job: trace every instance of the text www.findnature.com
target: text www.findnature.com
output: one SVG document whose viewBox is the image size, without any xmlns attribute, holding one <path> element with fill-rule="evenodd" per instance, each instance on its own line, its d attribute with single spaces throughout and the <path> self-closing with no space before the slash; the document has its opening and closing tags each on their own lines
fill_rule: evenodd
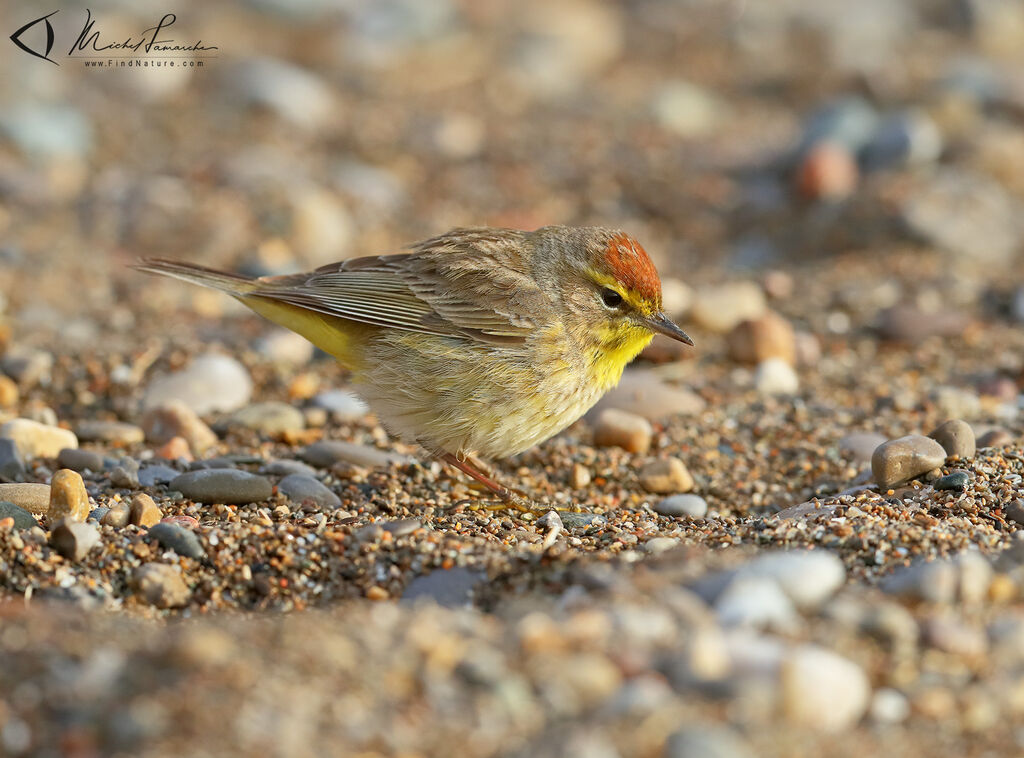
<svg viewBox="0 0 1024 758">
<path fill-rule="evenodd" d="M 84 61 L 85 67 L 134 67 L 138 68 L 149 67 L 203 67 L 204 62 L 200 60 L 161 61 L 149 60 L 137 60 L 133 59 L 125 60 L 96 60 Z"/>
</svg>

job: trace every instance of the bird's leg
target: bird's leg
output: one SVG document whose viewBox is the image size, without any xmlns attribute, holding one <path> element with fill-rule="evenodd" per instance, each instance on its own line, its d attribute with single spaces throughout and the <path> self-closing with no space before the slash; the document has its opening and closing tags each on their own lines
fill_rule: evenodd
<svg viewBox="0 0 1024 758">
<path fill-rule="evenodd" d="M 453 454 L 446 452 L 439 454 L 439 458 L 481 484 L 500 498 L 503 502 L 498 506 L 488 506 L 488 510 L 499 510 L 510 508 L 523 512 L 528 512 L 532 513 L 545 512 L 551 508 L 534 503 L 483 473 L 467 461 L 462 460 Z"/>
</svg>

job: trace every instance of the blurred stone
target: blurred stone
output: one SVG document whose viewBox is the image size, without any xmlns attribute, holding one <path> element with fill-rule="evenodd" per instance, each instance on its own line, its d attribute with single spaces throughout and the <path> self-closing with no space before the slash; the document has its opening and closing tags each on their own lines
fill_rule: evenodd
<svg viewBox="0 0 1024 758">
<path fill-rule="evenodd" d="M 687 517 L 699 519 L 707 515 L 708 506 L 704 498 L 694 494 L 680 494 L 671 496 L 660 501 L 653 506 L 654 511 L 662 515 L 672 517 Z"/>
<path fill-rule="evenodd" d="M 775 552 L 761 555 L 738 569 L 738 574 L 773 579 L 800 610 L 816 609 L 843 586 L 846 576 L 845 567 L 838 556 L 826 549 Z"/>
<path fill-rule="evenodd" d="M 727 727 L 711 725 L 694 725 L 684 727 L 670 735 L 663 754 L 664 758 L 753 758 L 754 753 L 736 733 Z"/>
<path fill-rule="evenodd" d="M 895 724 L 904 722 L 911 714 L 911 708 L 906 696 L 897 690 L 887 687 L 883 687 L 876 690 L 872 698 L 869 711 L 872 720 L 881 724 Z"/>
<path fill-rule="evenodd" d="M 798 166 L 796 177 L 796 187 L 800 194 L 807 199 L 831 201 L 844 199 L 856 190 L 859 179 L 859 174 L 854 156 L 844 147 L 838 144 L 829 142 L 820 142 L 808 150 Z"/>
<path fill-rule="evenodd" d="M 742 321 L 759 319 L 766 311 L 766 301 L 763 291 L 756 283 L 747 281 L 735 281 L 716 286 L 702 288 L 695 293 L 689 319 L 703 328 L 716 333 L 723 334 L 727 333 Z"/>
<path fill-rule="evenodd" d="M 908 566 L 899 568 L 883 580 L 881 586 L 885 592 L 915 600 L 933 603 L 951 603 L 956 596 L 959 580 L 957 567 L 948 560 L 927 561 L 919 560 Z"/>
<path fill-rule="evenodd" d="M 24 465 L 16 444 L 14 440 L 4 438 L 0 438 L 0 481 L 13 482 L 21 481 L 24 477 L 26 473 Z"/>
<path fill-rule="evenodd" d="M 85 521 L 88 517 L 91 508 L 88 495 L 81 475 L 77 472 L 67 469 L 60 469 L 51 476 L 50 489 L 50 497 L 47 514 L 51 520 L 64 519 L 79 521 Z"/>
<path fill-rule="evenodd" d="M 901 167 L 905 165 L 921 165 L 935 162 L 941 154 L 943 147 L 942 135 L 935 123 L 925 112 L 918 110 L 908 110 L 885 117 L 860 155 L 861 164 L 868 170 L 875 170 Z"/>
<path fill-rule="evenodd" d="M 770 358 L 782 359 L 791 365 L 795 365 L 795 338 L 794 331 L 788 320 L 773 312 L 767 311 L 763 316 L 755 320 L 746 320 L 741 322 L 729 332 L 728 341 L 730 355 L 734 360 L 745 363 L 757 364 Z"/>
<path fill-rule="evenodd" d="M 182 460 L 189 462 L 194 460 L 191 449 L 186 439 L 179 436 L 175 436 L 157 449 L 156 453 L 157 457 L 167 460 L 173 461 Z"/>
<path fill-rule="evenodd" d="M 946 458 L 946 452 L 939 443 L 930 438 L 917 435 L 908 435 L 885 443 L 876 449 L 872 457 L 872 469 L 873 477 L 883 491 L 922 475 L 942 465 Z"/>
<path fill-rule="evenodd" d="M 642 486 L 649 492 L 661 494 L 689 492 L 695 484 L 693 478 L 683 462 L 676 457 L 665 459 L 660 459 L 647 464 L 640 470 L 639 477 Z"/>
<path fill-rule="evenodd" d="M 336 494 L 315 478 L 301 474 L 291 474 L 282 478 L 278 485 L 278 491 L 293 502 L 299 505 L 308 502 L 315 504 L 318 508 L 326 510 L 340 508 L 341 500 Z"/>
<path fill-rule="evenodd" d="M 1008 264 L 1024 242 L 1024 216 L 1018 203 L 996 182 L 982 175 L 959 168 L 947 167 L 933 172 L 910 193 L 903 206 L 902 215 L 910 230 L 924 241 L 957 256 L 982 263 Z"/>
<path fill-rule="evenodd" d="M 694 289 L 681 280 L 673 277 L 663 277 L 662 282 L 662 308 L 665 313 L 675 320 L 680 320 L 687 316 L 692 305 L 694 294 Z M 1023 315 L 1020 321 L 1024 321 Z"/>
<path fill-rule="evenodd" d="M 173 550 L 179 555 L 199 560 L 206 556 L 206 552 L 195 533 L 179 524 L 162 521 L 149 528 L 148 535 L 166 549 Z"/>
<path fill-rule="evenodd" d="M 698 395 L 688 390 L 678 388 L 668 384 L 658 377 L 653 371 L 642 369 L 630 369 L 625 371 L 618 385 L 603 396 L 587 415 L 587 420 L 594 421 L 605 409 L 617 409 L 641 416 L 651 421 L 663 420 L 673 415 L 692 415 L 702 412 L 706 407 L 706 402 Z"/>
<path fill-rule="evenodd" d="M 17 418 L 0 426 L 0 437 L 13 440 L 22 458 L 27 461 L 36 458 L 56 458 L 63 448 L 78 448 L 78 440 L 73 432 L 56 426 L 51 426 L 23 418 Z"/>
<path fill-rule="evenodd" d="M 0 369 L 11 378 L 15 380 L 22 389 L 27 389 L 40 385 L 44 385 L 50 383 L 54 360 L 53 354 L 47 351 L 24 348 L 14 348 L 0 359 Z"/>
<path fill-rule="evenodd" d="M 924 637 L 929 645 L 943 651 L 966 657 L 978 657 L 985 654 L 988 646 L 987 639 L 983 630 L 958 617 L 947 612 L 931 617 L 924 625 Z"/>
<path fill-rule="evenodd" d="M 947 457 L 957 456 L 962 459 L 973 458 L 976 451 L 975 436 L 972 427 L 964 421 L 959 419 L 952 419 L 945 422 L 930 433 L 929 436 L 939 442 L 945 450 Z"/>
<path fill-rule="evenodd" d="M 112 486 L 117 488 L 136 489 L 141 485 L 138 477 L 139 463 L 133 459 L 127 458 L 119 460 L 119 464 L 113 467 L 110 472 L 110 482 Z"/>
<path fill-rule="evenodd" d="M 727 627 L 741 626 L 782 632 L 794 630 L 798 622 L 798 617 L 792 603 L 776 582 L 768 578 L 747 574 L 741 575 L 737 574 L 729 580 L 725 587 L 718 595 L 714 602 L 715 613 L 720 623 Z"/>
<path fill-rule="evenodd" d="M 259 339 L 256 343 L 256 350 L 262 355 L 273 362 L 286 365 L 302 365 L 311 361 L 314 355 L 314 346 L 302 336 L 289 330 L 278 328 Z"/>
<path fill-rule="evenodd" d="M 936 389 L 933 394 L 935 403 L 940 413 L 949 418 L 958 418 L 963 419 L 976 418 L 982 414 L 981 400 L 973 390 L 959 387 L 944 386 Z"/>
<path fill-rule="evenodd" d="M 573 489 L 581 489 L 587 487 L 592 480 L 592 476 L 590 470 L 584 465 L 580 463 L 574 463 L 572 469 L 570 477 L 570 482 Z"/>
<path fill-rule="evenodd" d="M 407 586 L 401 598 L 402 603 L 433 602 L 445 608 L 466 608 L 472 606 L 474 590 L 488 578 L 484 572 L 463 567 L 456 567 L 448 570 L 435 570 L 427 574 L 414 577 Z"/>
<path fill-rule="evenodd" d="M 142 442 L 144 438 L 143 431 L 140 427 L 128 423 L 113 421 L 99 421 L 94 420 L 81 422 L 75 430 L 79 441 L 96 441 L 114 444 L 127 445 Z"/>
<path fill-rule="evenodd" d="M 653 431 L 650 423 L 641 416 L 614 408 L 608 408 L 600 413 L 595 422 L 594 435 L 594 445 L 601 447 L 617 446 L 633 453 L 645 453 L 650 447 Z"/>
<path fill-rule="evenodd" d="M 12 519 L 14 528 L 19 530 L 24 529 L 29 529 L 40 526 L 33 515 L 27 510 L 13 503 L 6 501 L 0 501 L 0 519 Z"/>
<path fill-rule="evenodd" d="M 857 664 L 832 652 L 806 643 L 796 648 L 784 658 L 781 671 L 781 683 L 783 710 L 788 721 L 797 726 L 824 733 L 837 733 L 853 727 L 865 713 L 870 702 L 871 688 L 867 676 Z"/>
<path fill-rule="evenodd" d="M 249 102 L 269 109 L 292 125 L 315 131 L 331 125 L 336 116 L 336 100 L 332 88 L 314 73 L 298 66 L 274 58 L 247 58 L 244 63 L 232 68 L 229 76 L 224 79 Z"/>
<path fill-rule="evenodd" d="M 184 438 L 190 450 L 200 455 L 218 442 L 217 436 L 198 416 L 193 410 L 180 400 L 169 400 L 147 411 L 143 416 L 142 425 L 147 440 L 154 444 L 166 444 L 176 437 Z"/>
<path fill-rule="evenodd" d="M 187 605 L 191 597 L 191 591 L 185 583 L 180 572 L 170 565 L 161 563 L 151 562 L 142 565 L 135 569 L 132 578 L 132 582 L 137 593 L 148 603 L 158 608 L 165 609 L 181 607 Z"/>
<path fill-rule="evenodd" d="M 301 411 L 286 403 L 271 401 L 249 405 L 233 413 L 228 420 L 229 424 L 239 425 L 265 435 L 272 436 L 305 428 L 305 420 Z"/>
<path fill-rule="evenodd" d="M 131 502 L 129 513 L 129 520 L 132 524 L 148 528 L 159 522 L 163 518 L 163 514 L 151 496 L 141 493 L 134 496 Z"/>
<path fill-rule="evenodd" d="M 93 130 L 87 116 L 73 106 L 64 104 L 35 102 L 24 100 L 9 104 L 0 114 L 0 132 L 14 143 L 22 153 L 35 158 L 51 159 L 58 158 L 85 158 L 91 150 L 93 142 Z"/>
<path fill-rule="evenodd" d="M 59 554 L 68 560 L 81 561 L 95 547 L 100 544 L 100 534 L 93 525 L 74 520 L 63 520 L 53 528 L 50 543 Z"/>
<path fill-rule="evenodd" d="M 91 471 L 97 473 L 104 470 L 104 459 L 101 453 L 91 450 L 72 448 L 65 448 L 60 451 L 56 459 L 59 466 L 79 472 Z"/>
<path fill-rule="evenodd" d="M 148 411 L 176 400 L 181 402 L 197 414 L 201 415 L 215 411 L 229 412 L 245 406 L 252 396 L 252 381 L 246 368 L 234 358 L 214 353 L 209 353 L 197 358 L 185 369 L 155 378 L 148 385 L 143 396 L 143 408 Z"/>
<path fill-rule="evenodd" d="M 309 445 L 300 452 L 299 457 L 306 462 L 318 468 L 330 468 L 339 463 L 347 463 L 368 468 L 386 467 L 393 463 L 407 463 L 410 459 L 404 456 L 384 451 L 363 445 L 336 440 L 323 440 Z"/>
<path fill-rule="evenodd" d="M 977 437 L 976 444 L 977 448 L 1002 447 L 1008 446 L 1014 442 L 1015 438 L 1006 430 L 1002 428 L 996 428 L 988 431 Z"/>
<path fill-rule="evenodd" d="M 264 477 L 235 469 L 207 469 L 183 473 L 169 483 L 170 489 L 178 491 L 190 499 L 202 503 L 245 504 L 267 500 L 272 496 L 272 487 L 269 481 Z"/>
<path fill-rule="evenodd" d="M 19 397 L 19 392 L 18 387 L 14 380 L 5 375 L 0 374 L 0 408 L 7 409 L 12 408 L 18 403 Z"/>
<path fill-rule="evenodd" d="M 363 400 L 353 393 L 345 390 L 330 390 L 316 394 L 311 400 L 312 405 L 329 411 L 333 419 L 338 422 L 344 422 L 357 420 L 369 413 L 369 408 Z"/>
<path fill-rule="evenodd" d="M 663 128 L 682 138 L 695 138 L 709 135 L 718 129 L 725 115 L 725 109 L 721 102 L 709 92 L 690 82 L 675 80 L 662 84 L 653 98 L 651 109 L 655 120 Z"/>
<path fill-rule="evenodd" d="M 933 336 L 947 337 L 960 335 L 968 323 L 963 314 L 951 309 L 946 309 L 934 312 L 927 312 L 909 304 L 900 304 L 887 309 L 880 314 L 878 330 L 882 338 L 914 344 Z"/>
<path fill-rule="evenodd" d="M 121 528 L 127 525 L 130 521 L 131 509 L 128 503 L 120 502 L 112 505 L 110 509 L 104 514 L 100 520 L 101 524 L 117 528 Z"/>
<path fill-rule="evenodd" d="M 859 464 L 869 463 L 875 451 L 879 446 L 888 441 L 884 435 L 868 432 L 854 432 L 843 437 L 838 443 L 839 454 L 844 460 Z"/>
<path fill-rule="evenodd" d="M 314 264 L 334 261 L 343 256 L 351 245 L 355 231 L 354 224 L 347 209 L 340 199 L 330 192 L 313 188 L 291 194 L 292 217 L 290 242 L 296 251 L 306 260 Z"/>
<path fill-rule="evenodd" d="M 754 381 L 755 388 L 759 393 L 769 395 L 789 395 L 796 394 L 799 390 L 799 379 L 791 364 L 780 358 L 769 358 L 760 362 L 755 370 Z"/>
<path fill-rule="evenodd" d="M 180 472 L 168 466 L 162 465 L 157 463 L 148 465 L 140 469 L 137 476 L 140 485 L 144 487 L 152 487 L 158 484 L 167 484 L 179 475 Z"/>
<path fill-rule="evenodd" d="M 49 508 L 50 500 L 50 488 L 49 484 L 33 483 L 5 483 L 0 485 L 0 501 L 10 502 L 35 514 L 46 514 Z"/>
<path fill-rule="evenodd" d="M 824 142 L 840 145 L 850 154 L 856 154 L 868 144 L 878 128 L 879 118 L 874 108 L 861 97 L 848 96 L 827 103 L 812 114 L 806 121 L 800 145 L 797 149 L 798 155 L 804 156 L 814 147 Z"/>
</svg>

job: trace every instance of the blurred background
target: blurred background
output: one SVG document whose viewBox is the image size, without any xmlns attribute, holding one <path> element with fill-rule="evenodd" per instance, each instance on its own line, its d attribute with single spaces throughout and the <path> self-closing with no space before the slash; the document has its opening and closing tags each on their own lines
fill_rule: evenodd
<svg viewBox="0 0 1024 758">
<path fill-rule="evenodd" d="M 5 37 L 51 8 L 25 1 L 3 4 L 0 67 L 0 282 L 19 339 L 75 345 L 133 339 L 169 308 L 183 307 L 206 318 L 235 313 L 223 297 L 144 278 L 124 268 L 135 257 L 161 255 L 260 273 L 288 272 L 348 257 L 384 252 L 459 225 L 599 224 L 626 228 L 642 241 L 667 277 L 667 304 L 700 332 L 726 331 L 756 305 L 719 320 L 714 313 L 746 297 L 732 293 L 692 311 L 695 290 L 733 279 L 755 279 L 782 312 L 825 339 L 870 327 L 907 339 L 963 329 L 951 310 L 1024 321 L 1021 255 L 1024 234 L 1024 5 L 1016 0 L 800 1 L 636 0 L 630 2 L 469 0 L 316 0 L 203 3 L 178 0 L 172 6 L 118 2 L 88 3 L 101 43 L 140 38 L 168 11 L 177 18 L 165 31 L 176 43 L 212 45 L 200 67 L 93 67 L 67 54 L 86 20 L 86 3 L 66 2 L 49 19 L 54 28 L 53 64 L 20 50 Z M 41 23 L 22 36 L 30 47 L 45 48 Z"/>
</svg>

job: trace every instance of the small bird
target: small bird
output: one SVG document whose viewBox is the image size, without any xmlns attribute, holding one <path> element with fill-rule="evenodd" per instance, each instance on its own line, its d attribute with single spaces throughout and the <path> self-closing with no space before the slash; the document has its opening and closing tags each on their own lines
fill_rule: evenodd
<svg viewBox="0 0 1024 758">
<path fill-rule="evenodd" d="M 134 264 L 140 271 L 170 276 L 226 292 L 262 316 L 300 334 L 351 370 L 354 385 L 388 431 L 464 472 L 515 508 L 533 511 L 534 505 L 483 472 L 475 456 L 502 457 L 519 453 L 561 431 L 583 415 L 608 390 L 617 384 L 626 365 L 659 333 L 693 346 L 692 340 L 662 312 L 661 281 L 647 253 L 634 238 L 616 229 L 549 226 L 532 231 L 495 228 L 461 228 L 410 246 L 405 253 L 360 258 L 329 264 L 307 273 L 252 278 L 182 262 L 154 258 Z"/>
</svg>

